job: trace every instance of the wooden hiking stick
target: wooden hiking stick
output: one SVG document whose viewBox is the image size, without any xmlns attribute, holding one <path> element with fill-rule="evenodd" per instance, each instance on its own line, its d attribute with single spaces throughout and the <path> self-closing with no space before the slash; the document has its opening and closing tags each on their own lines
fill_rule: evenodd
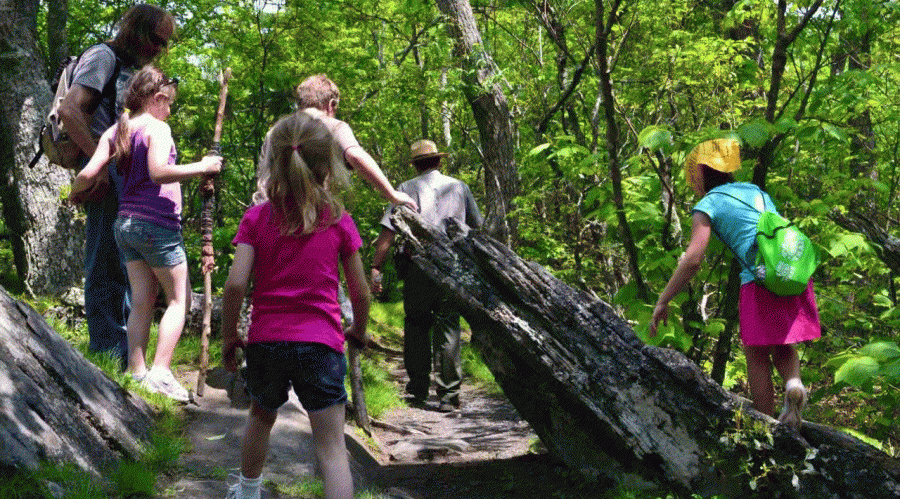
<svg viewBox="0 0 900 499">
<path fill-rule="evenodd" d="M 350 381 L 352 404 L 355 419 L 358 425 L 368 436 L 372 437 L 372 431 L 366 405 L 363 385 L 361 364 L 360 360 L 361 348 L 357 347 L 354 341 L 352 340 L 348 342 L 348 353 Z"/>
<path fill-rule="evenodd" d="M 200 189 L 203 201 L 201 216 L 201 254 L 202 272 L 204 276 L 204 292 L 203 317 L 201 339 L 200 366 L 197 381 L 196 391 L 197 396 L 203 396 L 206 377 L 209 361 L 209 340 L 211 332 L 212 290 L 212 272 L 215 266 L 214 251 L 212 241 L 214 193 L 214 175 L 207 175 L 202 179 Z M 231 76 L 231 69 L 227 68 L 219 75 L 220 91 L 212 146 L 210 152 L 216 155 L 221 155 L 221 138 L 228 87 L 228 81 Z"/>
</svg>

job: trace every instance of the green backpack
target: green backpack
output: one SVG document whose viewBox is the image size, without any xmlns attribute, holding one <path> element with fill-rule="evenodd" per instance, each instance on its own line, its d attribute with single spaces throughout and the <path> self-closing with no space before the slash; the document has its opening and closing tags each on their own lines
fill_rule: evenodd
<svg viewBox="0 0 900 499">
<path fill-rule="evenodd" d="M 755 265 L 751 268 L 742 258 L 737 258 L 745 268 L 753 274 L 756 281 L 778 296 L 792 296 L 801 294 L 807 289 L 808 283 L 819 262 L 819 257 L 813 242 L 790 221 L 771 211 L 762 211 L 757 226 L 756 244 L 757 248 Z M 742 200 L 726 193 L 712 192 L 730 197 L 755 210 L 759 211 Z"/>
</svg>

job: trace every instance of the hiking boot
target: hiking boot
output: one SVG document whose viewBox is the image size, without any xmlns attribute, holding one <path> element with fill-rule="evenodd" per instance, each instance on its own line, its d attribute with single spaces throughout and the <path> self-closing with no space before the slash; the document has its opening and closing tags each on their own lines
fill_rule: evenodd
<svg viewBox="0 0 900 499">
<path fill-rule="evenodd" d="M 186 403 L 190 401 L 190 394 L 175 378 L 170 370 L 159 366 L 153 366 L 148 372 L 143 382 L 147 388 L 151 391 L 162 394 L 176 401 Z"/>
<path fill-rule="evenodd" d="M 801 385 L 793 385 L 786 389 L 783 409 L 778 419 L 779 423 L 786 425 L 794 429 L 799 429 L 802 422 L 802 413 L 806 406 L 807 400 L 807 390 Z"/>
<path fill-rule="evenodd" d="M 424 408 L 427 406 L 426 397 L 419 397 L 411 394 L 407 394 L 404 399 L 409 406 L 415 408 Z"/>
<path fill-rule="evenodd" d="M 445 413 L 449 413 L 459 409 L 460 405 L 459 400 L 455 401 L 441 401 L 438 407 L 438 412 Z"/>
</svg>

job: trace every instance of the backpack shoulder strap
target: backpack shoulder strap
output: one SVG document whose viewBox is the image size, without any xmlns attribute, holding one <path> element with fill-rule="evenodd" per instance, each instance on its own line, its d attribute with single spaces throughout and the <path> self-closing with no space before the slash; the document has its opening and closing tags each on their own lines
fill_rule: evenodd
<svg viewBox="0 0 900 499">
<path fill-rule="evenodd" d="M 751 209 L 760 213 L 763 212 L 741 199 L 737 197 L 727 193 L 723 192 L 717 192 L 713 191 L 706 194 L 716 194 L 729 197 L 737 201 Z M 759 192 L 762 192 L 761 188 Z"/>
<path fill-rule="evenodd" d="M 121 72 L 121 69 L 123 62 L 116 48 L 107 42 L 103 42 L 113 53 L 115 57 L 115 63 L 113 73 L 101 92 L 101 99 L 107 97 L 113 97 L 111 98 L 113 108 L 111 114 L 115 117 L 116 86 L 117 81 Z"/>
<path fill-rule="evenodd" d="M 746 263 L 738 254 L 734 249 L 730 247 L 716 230 L 714 226 L 711 226 L 712 230 L 723 244 L 728 247 L 732 254 L 747 271 L 753 274 L 753 268 Z M 762 212 L 740 198 L 724 192 L 717 192 L 713 191 L 706 194 L 716 194 L 729 197 L 737 201 L 751 209 L 761 214 Z M 759 189 L 761 193 L 763 190 Z"/>
</svg>

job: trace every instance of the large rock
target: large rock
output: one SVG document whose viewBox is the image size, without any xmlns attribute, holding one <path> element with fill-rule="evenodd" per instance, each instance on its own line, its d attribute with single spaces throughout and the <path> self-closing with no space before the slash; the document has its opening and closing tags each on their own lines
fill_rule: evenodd
<svg viewBox="0 0 900 499">
<path fill-rule="evenodd" d="M 779 427 L 772 419 L 753 410 L 746 401 L 724 390 L 680 352 L 646 345 L 637 338 L 628 324 L 603 302 L 560 281 L 538 265 L 524 260 L 498 241 L 476 231 L 465 235 L 451 224 L 446 229 L 430 226 L 405 207 L 393 215 L 393 222 L 415 262 L 457 300 L 458 308 L 473 330 L 472 340 L 510 401 L 527 420 L 550 451 L 575 470 L 600 479 L 621 480 L 626 476 L 664 484 L 682 494 L 721 495 L 733 497 L 871 498 L 900 498 L 900 461 L 852 437 L 820 425 L 804 422 L 798 434 Z"/>
<path fill-rule="evenodd" d="M 140 398 L 129 393 L 108 377 L 54 331 L 38 313 L 28 305 L 14 299 L 0 286 L 0 450 L 0 471 L 6 473 L 37 468 L 42 461 L 71 462 L 94 474 L 99 474 L 106 468 L 122 459 L 139 457 L 143 441 L 147 437 L 153 422 L 151 408 Z"/>
</svg>

